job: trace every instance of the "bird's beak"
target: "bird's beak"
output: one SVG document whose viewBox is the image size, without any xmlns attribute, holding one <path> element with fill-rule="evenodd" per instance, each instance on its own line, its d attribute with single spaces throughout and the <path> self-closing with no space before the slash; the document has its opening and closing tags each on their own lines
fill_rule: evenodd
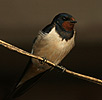
<svg viewBox="0 0 102 100">
<path fill-rule="evenodd" d="M 71 20 L 70 23 L 77 23 L 77 21 L 73 20 L 75 21 Z"/>
</svg>

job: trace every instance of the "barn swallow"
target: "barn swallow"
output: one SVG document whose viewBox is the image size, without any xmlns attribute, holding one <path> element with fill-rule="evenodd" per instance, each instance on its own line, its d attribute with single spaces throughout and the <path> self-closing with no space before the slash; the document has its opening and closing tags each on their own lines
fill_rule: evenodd
<svg viewBox="0 0 102 100">
<path fill-rule="evenodd" d="M 65 13 L 61 13 L 57 15 L 56 15 L 51 23 L 44 28 L 40 31 L 39 32 L 37 36 L 34 40 L 31 53 L 38 56 L 43 57 L 52 62 L 56 64 L 56 65 L 60 63 L 63 58 L 67 55 L 74 46 L 75 44 L 75 33 L 74 26 L 77 22 L 74 17 L 69 14 Z M 39 60 L 32 58 L 30 58 L 30 60 L 21 77 L 11 94 L 10 98 L 12 98 L 12 99 L 20 96 L 24 93 L 30 88 L 31 88 L 38 79 L 46 72 L 50 69 L 52 68 L 52 67 L 45 63 L 41 63 Z M 9 100 L 8 98 L 7 100 Z"/>
</svg>

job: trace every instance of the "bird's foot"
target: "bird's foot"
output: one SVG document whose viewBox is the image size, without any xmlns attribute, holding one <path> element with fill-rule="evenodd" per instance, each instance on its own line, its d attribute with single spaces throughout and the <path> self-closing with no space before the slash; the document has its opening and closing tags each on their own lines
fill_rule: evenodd
<svg viewBox="0 0 102 100">
<path fill-rule="evenodd" d="M 65 72 L 66 70 L 66 68 L 62 66 L 57 65 L 56 67 L 62 70 L 62 72 Z"/>
<path fill-rule="evenodd" d="M 61 65 L 62 72 L 65 72 L 66 70 L 66 68 L 62 66 Z"/>
<path fill-rule="evenodd" d="M 41 62 L 41 64 L 46 64 L 44 63 L 48 60 L 44 57 L 42 57 L 43 59 Z"/>
</svg>

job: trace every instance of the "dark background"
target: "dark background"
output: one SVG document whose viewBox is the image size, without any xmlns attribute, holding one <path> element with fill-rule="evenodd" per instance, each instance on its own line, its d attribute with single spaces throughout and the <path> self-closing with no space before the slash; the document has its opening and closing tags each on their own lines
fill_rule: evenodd
<svg viewBox="0 0 102 100">
<path fill-rule="evenodd" d="M 74 16 L 77 20 L 78 22 L 75 27 L 77 31 L 76 41 L 76 45 L 74 48 L 66 58 L 62 61 L 61 65 L 65 66 L 69 69 L 77 72 L 85 74 L 102 79 L 102 0 L 58 0 L 5 0 L 0 0 L 0 39 L 4 40 L 30 52 L 31 51 L 32 43 L 34 38 L 37 34 L 39 30 L 40 30 L 52 21 L 53 17 L 57 14 L 61 12 L 65 12 L 70 14 Z M 62 100 L 102 100 L 102 86 L 79 79 L 68 74 L 62 72 L 56 69 L 48 73 L 31 89 L 24 95 L 17 99 L 18 100 L 57 100 L 55 99 Z M 1 46 L 0 47 L 0 100 L 7 94 L 13 85 L 20 76 L 24 69 L 29 59 L 29 57 L 25 56 L 9 50 Z"/>
</svg>

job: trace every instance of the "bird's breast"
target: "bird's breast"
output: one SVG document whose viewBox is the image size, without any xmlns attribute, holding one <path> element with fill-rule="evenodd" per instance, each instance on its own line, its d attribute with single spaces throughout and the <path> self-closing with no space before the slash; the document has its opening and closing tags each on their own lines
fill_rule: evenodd
<svg viewBox="0 0 102 100">
<path fill-rule="evenodd" d="M 39 35 L 38 39 L 37 40 L 34 45 L 33 50 L 34 50 L 34 54 L 39 56 L 44 57 L 53 62 L 56 64 L 60 63 L 60 62 L 70 51 L 73 47 L 74 45 L 74 34 L 73 36 L 70 40 L 66 41 L 65 38 L 63 41 L 62 39 L 57 32 L 56 33 L 55 26 L 51 31 L 51 32 L 43 36 L 44 35 Z"/>
<path fill-rule="evenodd" d="M 75 35 L 70 39 L 66 41 L 66 40 L 61 38 L 59 34 L 56 32 L 55 27 L 54 27 L 49 34 L 47 34 L 44 38 L 47 42 L 49 44 L 53 46 L 55 46 L 53 47 L 60 50 L 68 48 L 72 45 L 74 44 L 74 39 Z"/>
</svg>

